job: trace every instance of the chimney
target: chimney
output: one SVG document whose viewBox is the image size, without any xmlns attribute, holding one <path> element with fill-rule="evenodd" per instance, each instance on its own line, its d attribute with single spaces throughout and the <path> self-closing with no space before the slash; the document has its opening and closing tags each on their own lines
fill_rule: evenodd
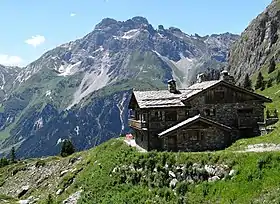
<svg viewBox="0 0 280 204">
<path fill-rule="evenodd" d="M 223 70 L 220 74 L 220 80 L 223 80 L 230 83 L 234 83 L 234 79 L 233 76 L 230 76 L 228 71 L 227 70 Z"/>
<path fill-rule="evenodd" d="M 206 77 L 204 73 L 201 73 L 197 75 L 197 83 L 202 83 L 200 82 L 206 81 Z"/>
<path fill-rule="evenodd" d="M 176 87 L 176 80 L 172 79 L 171 79 L 169 80 L 168 81 L 168 89 L 170 93 L 178 93 L 178 91 Z"/>
</svg>

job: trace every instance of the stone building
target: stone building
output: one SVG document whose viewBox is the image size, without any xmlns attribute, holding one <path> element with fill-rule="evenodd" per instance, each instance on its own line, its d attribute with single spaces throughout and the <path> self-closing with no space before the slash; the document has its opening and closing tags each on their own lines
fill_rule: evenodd
<svg viewBox="0 0 280 204">
<path fill-rule="evenodd" d="M 130 101 L 129 106 L 131 113 L 129 124 L 133 130 L 136 142 L 140 146 L 148 150 L 173 151 L 199 151 L 223 149 L 239 138 L 255 136 L 260 134 L 258 123 L 264 121 L 264 103 L 273 101 L 268 98 L 234 85 L 234 81 L 233 77 L 229 75 L 227 71 L 223 71 L 219 80 L 206 81 L 203 74 L 198 75 L 197 83 L 185 89 L 177 89 L 175 80 L 168 80 L 168 90 L 148 91 L 133 91 Z"/>
</svg>

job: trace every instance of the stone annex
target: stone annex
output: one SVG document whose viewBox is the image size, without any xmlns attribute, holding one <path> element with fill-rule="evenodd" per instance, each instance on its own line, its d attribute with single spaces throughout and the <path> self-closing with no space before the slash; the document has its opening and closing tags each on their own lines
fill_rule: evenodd
<svg viewBox="0 0 280 204">
<path fill-rule="evenodd" d="M 224 149 L 238 139 L 246 137 L 256 136 L 261 134 L 260 125 L 264 123 L 264 103 L 272 102 L 271 99 L 235 85 L 233 77 L 225 70 L 221 72 L 220 80 L 216 80 L 206 81 L 203 74 L 198 75 L 196 83 L 185 89 L 179 90 L 176 87 L 176 81 L 172 79 L 168 81 L 168 90 L 148 91 L 133 91 L 129 104 L 130 114 L 129 124 L 132 129 L 137 144 L 147 150 L 170 151 L 200 151 Z"/>
</svg>

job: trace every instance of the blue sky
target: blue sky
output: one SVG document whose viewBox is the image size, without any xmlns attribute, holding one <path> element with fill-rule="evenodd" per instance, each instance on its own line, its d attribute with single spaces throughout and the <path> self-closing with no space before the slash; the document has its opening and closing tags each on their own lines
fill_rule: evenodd
<svg viewBox="0 0 280 204">
<path fill-rule="evenodd" d="M 197 33 L 201 35 L 226 32 L 241 33 L 247 26 L 251 20 L 264 10 L 271 0 L 78 0 L 0 0 L 0 23 L 1 27 L 0 36 L 0 64 L 11 65 L 18 65 L 23 66 L 35 60 L 46 51 L 59 45 L 84 36 L 92 30 L 96 24 L 106 17 L 110 17 L 119 20 L 126 20 L 135 16 L 143 16 L 147 18 L 152 25 L 156 27 L 160 24 L 167 28 L 171 26 L 176 27 L 189 34 Z"/>
</svg>

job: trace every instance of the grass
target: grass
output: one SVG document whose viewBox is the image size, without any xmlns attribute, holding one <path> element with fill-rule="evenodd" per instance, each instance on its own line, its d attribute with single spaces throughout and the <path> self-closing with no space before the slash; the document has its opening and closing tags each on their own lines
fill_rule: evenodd
<svg viewBox="0 0 280 204">
<path fill-rule="evenodd" d="M 112 139 L 91 150 L 76 153 L 66 158 L 54 157 L 50 157 L 42 161 L 34 159 L 27 160 L 23 162 L 0 168 L 0 180 L 4 182 L 6 178 L 10 176 L 11 172 L 22 170 L 31 163 L 42 166 L 54 161 L 62 161 L 82 156 L 82 161 L 75 167 L 75 171 L 66 173 L 52 190 L 41 187 L 30 191 L 27 197 L 32 196 L 37 197 L 41 195 L 40 203 L 46 203 L 48 196 L 50 192 L 55 192 L 59 189 L 64 189 L 63 193 L 59 195 L 52 193 L 52 197 L 55 203 L 60 203 L 74 193 L 83 189 L 79 204 L 100 203 L 209 203 L 263 203 L 264 199 L 267 203 L 276 203 L 280 202 L 279 194 L 280 182 L 280 152 L 246 153 L 239 153 L 227 150 L 214 152 L 189 153 L 185 152 L 178 153 L 164 152 L 155 152 L 141 153 L 126 145 L 121 139 Z M 167 180 L 161 170 L 165 164 L 174 169 L 180 164 L 189 167 L 195 163 L 203 165 L 208 164 L 225 164 L 236 171 L 235 176 L 214 182 L 200 181 L 199 180 L 194 183 L 178 182 L 175 188 L 171 189 Z M 143 169 L 143 173 L 147 177 L 137 177 L 138 174 L 132 174 L 124 171 L 117 174 L 112 173 L 114 168 L 132 164 L 137 165 Z M 157 167 L 158 173 L 154 174 L 154 167 Z M 47 183 L 53 182 L 52 177 L 50 177 Z M 198 172 L 192 172 L 193 175 Z"/>
<path fill-rule="evenodd" d="M 247 146 L 251 144 L 268 143 L 280 144 L 280 122 L 278 122 L 272 126 L 276 127 L 275 128 L 275 130 L 269 134 L 257 137 L 245 139 L 241 139 L 239 140 L 230 147 L 229 146 L 228 150 L 244 150 Z M 261 94 L 270 98 L 273 100 L 273 101 L 274 102 L 265 104 L 267 109 L 277 109 L 277 110 L 280 115 L 280 84 L 276 84 L 275 80 L 272 87 L 266 88 L 262 91 L 260 90 L 256 90 L 257 93 Z M 278 70 L 280 70 L 280 64 L 279 62 L 276 66 L 276 70 L 269 74 L 267 72 L 267 66 L 262 67 L 260 71 L 261 71 L 264 78 L 264 80 L 268 80 L 270 78 L 275 78 L 277 74 Z M 254 74 L 252 77 L 253 86 L 255 84 L 258 73 Z"/>
<path fill-rule="evenodd" d="M 179 203 L 183 200 L 189 203 L 248 203 L 261 201 L 264 196 L 268 199 L 277 195 L 278 191 L 276 191 L 274 196 L 272 195 L 267 196 L 267 192 L 271 192 L 280 187 L 280 153 L 236 153 L 228 151 L 222 151 L 211 153 L 173 153 L 163 152 L 159 153 L 151 152 L 145 154 L 137 152 L 124 144 L 122 141 L 113 139 L 87 152 L 86 163 L 83 170 L 77 175 L 73 184 L 66 191 L 67 196 L 81 188 L 83 192 L 79 203 L 152 203 L 156 202 L 161 203 Z M 170 166 L 180 164 L 186 164 L 190 165 L 194 163 L 209 164 L 224 163 L 236 170 L 237 174 L 232 179 L 219 181 L 210 183 L 205 181 L 187 185 L 185 191 L 179 195 L 174 193 L 168 186 L 157 187 L 152 184 L 162 181 L 162 178 L 153 178 L 150 176 L 152 171 L 147 170 L 148 183 L 140 182 L 133 183 L 129 180 L 120 181 L 120 177 L 111 175 L 113 167 L 135 163 L 139 163 L 144 168 L 154 163 L 160 167 L 165 161 Z M 56 198 L 57 202 L 61 202 L 66 196 Z M 278 197 L 276 201 L 280 201 Z"/>
</svg>

